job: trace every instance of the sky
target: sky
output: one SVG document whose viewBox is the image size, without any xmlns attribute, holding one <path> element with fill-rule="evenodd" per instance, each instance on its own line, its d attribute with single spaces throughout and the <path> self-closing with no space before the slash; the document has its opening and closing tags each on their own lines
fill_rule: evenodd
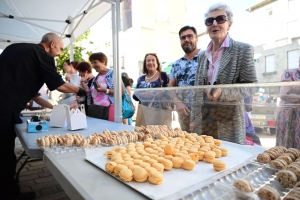
<svg viewBox="0 0 300 200">
<path fill-rule="evenodd" d="M 207 11 L 211 5 L 221 2 L 227 4 L 231 9 L 233 13 L 233 23 L 231 29 L 229 33 L 231 37 L 235 40 L 247 43 L 251 43 L 248 38 L 250 33 L 251 35 L 250 20 L 251 13 L 245 10 L 259 2 L 258 0 L 221 0 L 223 1 L 217 0 L 209 0 L 211 1 L 203 0 L 188 0 L 187 13 L 187 18 L 186 20 L 188 24 L 194 26 L 199 34 L 207 30 L 204 24 L 204 15 Z M 207 47 L 208 43 L 206 44 L 199 44 L 201 48 Z"/>
</svg>

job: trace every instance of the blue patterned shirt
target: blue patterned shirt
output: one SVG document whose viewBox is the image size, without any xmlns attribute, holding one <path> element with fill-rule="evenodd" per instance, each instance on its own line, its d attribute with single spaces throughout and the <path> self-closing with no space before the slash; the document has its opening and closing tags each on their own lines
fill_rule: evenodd
<svg viewBox="0 0 300 200">
<path fill-rule="evenodd" d="M 173 63 L 170 75 L 170 79 L 175 79 L 178 87 L 193 86 L 194 86 L 195 78 L 198 65 L 197 59 L 199 55 L 202 50 L 199 50 L 197 54 L 190 60 L 187 60 L 184 56 Z M 178 97 L 181 101 L 186 102 L 191 102 L 192 98 L 192 91 L 188 90 L 179 90 L 178 95 Z M 190 105 L 187 105 L 189 108 L 190 110 Z"/>
</svg>

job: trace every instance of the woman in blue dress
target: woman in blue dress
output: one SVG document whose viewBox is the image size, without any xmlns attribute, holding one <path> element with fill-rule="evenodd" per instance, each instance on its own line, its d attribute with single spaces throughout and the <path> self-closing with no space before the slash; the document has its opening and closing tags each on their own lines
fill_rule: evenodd
<svg viewBox="0 0 300 200">
<path fill-rule="evenodd" d="M 138 78 L 136 88 L 150 88 L 163 87 L 167 87 L 169 82 L 169 78 L 167 74 L 166 73 L 161 71 L 160 63 L 158 58 L 156 54 L 152 53 L 149 53 L 145 55 L 142 72 L 145 74 Z M 145 105 L 143 106 L 148 106 L 151 101 L 156 99 L 159 100 L 163 97 L 164 93 L 163 91 L 155 91 L 157 92 L 149 91 L 150 92 L 145 91 L 143 92 L 137 92 L 133 95 L 133 99 L 140 102 L 138 103 L 141 104 Z M 154 101 L 151 106 L 154 107 L 159 108 L 159 102 L 155 101 Z M 137 113 L 137 118 L 139 115 L 139 113 Z"/>
<path fill-rule="evenodd" d="M 149 53 L 145 55 L 142 72 L 145 74 L 138 78 L 136 88 L 150 88 L 163 87 L 167 87 L 169 82 L 169 78 L 167 74 L 166 73 L 161 71 L 160 63 L 158 58 L 156 54 L 152 53 Z M 162 98 L 163 92 L 148 92 L 144 91 L 146 92 L 139 92 L 133 95 L 134 100 L 139 101 L 140 104 L 142 100 L 143 105 L 148 106 L 151 100 L 155 98 L 156 99 L 160 99 L 161 96 Z M 154 102 L 151 107 L 157 107 L 158 109 L 159 105 L 158 102 Z"/>
</svg>

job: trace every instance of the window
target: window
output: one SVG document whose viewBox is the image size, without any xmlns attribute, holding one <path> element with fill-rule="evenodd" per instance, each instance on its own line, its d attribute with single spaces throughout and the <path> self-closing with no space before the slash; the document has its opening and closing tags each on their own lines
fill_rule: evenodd
<svg viewBox="0 0 300 200">
<path fill-rule="evenodd" d="M 300 32 L 299 24 L 297 20 L 295 21 L 290 22 L 287 24 L 288 28 L 288 38 L 291 38 L 298 37 Z"/>
<path fill-rule="evenodd" d="M 157 2 L 157 20 L 166 22 L 169 21 L 169 0 L 159 0 L 155 1 Z"/>
<path fill-rule="evenodd" d="M 271 17 L 273 15 L 272 8 L 268 8 L 266 11 L 267 17 Z"/>
<path fill-rule="evenodd" d="M 297 69 L 299 66 L 299 51 L 298 49 L 296 50 L 288 51 L 288 69 Z"/>
<path fill-rule="evenodd" d="M 275 56 L 273 55 L 269 55 L 271 56 L 266 56 L 265 59 L 266 73 L 275 72 Z"/>
</svg>

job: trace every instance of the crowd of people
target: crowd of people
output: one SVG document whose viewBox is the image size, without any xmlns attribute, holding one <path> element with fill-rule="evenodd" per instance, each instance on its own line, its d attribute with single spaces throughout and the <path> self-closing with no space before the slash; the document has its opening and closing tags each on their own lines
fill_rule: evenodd
<svg viewBox="0 0 300 200">
<path fill-rule="evenodd" d="M 229 141 L 241 144 L 246 144 L 246 135 L 253 138 L 254 143 L 260 144 L 259 138 L 255 137 L 255 131 L 247 114 L 244 104 L 244 100 L 250 97 L 256 92 L 256 88 L 232 88 L 220 89 L 217 85 L 223 84 L 256 83 L 257 79 L 254 63 L 252 45 L 236 41 L 230 37 L 229 31 L 233 23 L 233 14 L 231 10 L 226 4 L 218 3 L 210 7 L 205 15 L 205 24 L 207 28 L 207 32 L 211 40 L 206 50 L 202 50 L 197 47 L 198 38 L 196 29 L 191 26 L 184 26 L 179 31 L 179 41 L 185 55 L 174 62 L 169 76 L 162 71 L 158 55 L 154 53 L 147 53 L 144 58 L 142 71 L 143 75 L 137 79 L 137 88 L 144 88 L 143 92 L 132 93 L 133 80 L 129 78 L 127 74 L 122 74 L 122 96 L 127 91 L 130 96 L 141 104 L 155 108 L 160 108 L 160 99 L 165 97 L 173 103 L 166 108 L 176 110 L 178 114 L 180 126 L 183 131 L 194 132 L 209 135 Z M 107 67 L 108 59 L 104 52 L 90 54 L 89 61 L 79 62 L 67 60 L 64 62 L 65 82 L 57 72 L 53 57 L 60 55 L 64 45 L 60 37 L 53 33 L 44 34 L 40 44 L 12 44 L 5 49 L 0 56 L 0 84 L 8 87 L 0 87 L 0 105 L 1 113 L 0 140 L 1 158 L 3 162 L 0 166 L 0 196 L 6 199 L 32 199 L 36 197 L 33 192 L 21 193 L 15 178 L 16 158 L 14 152 L 14 144 L 16 135 L 14 129 L 14 124 L 21 122 L 20 113 L 26 106 L 29 101 L 33 99 L 43 106 L 52 108 L 51 104 L 45 102 L 39 97 L 38 91 L 45 82 L 50 90 L 56 90 L 66 93 L 76 94 L 76 103 L 85 105 L 85 113 L 89 116 L 93 116 L 103 119 L 109 120 L 110 111 L 102 108 L 113 108 L 114 102 L 114 90 L 113 69 Z M 300 149 L 300 137 L 299 108 L 292 109 L 281 109 L 277 125 L 277 145 L 281 145 Z M 204 102 L 210 101 L 237 102 L 232 108 L 231 116 L 225 121 L 220 120 L 210 113 L 221 107 Z M 299 88 L 282 87 L 281 92 L 282 103 L 300 102 Z M 299 69 L 285 71 L 282 77 L 282 81 L 300 81 Z M 224 122 L 224 128 L 234 127 L 223 135 L 213 129 L 209 132 L 203 125 L 208 124 L 220 126 Z M 196 90 L 185 89 L 181 87 L 195 86 L 200 85 L 216 85 L 216 89 Z M 181 89 L 166 92 L 158 90 L 154 92 L 149 88 L 159 88 L 161 87 L 180 87 Z M 132 124 L 132 117 L 123 119 L 123 124 Z M 80 76 L 78 83 L 72 82 L 72 75 Z M 94 110 L 100 106 L 104 113 L 94 113 Z M 92 68 L 98 73 L 95 77 L 92 72 Z"/>
</svg>

